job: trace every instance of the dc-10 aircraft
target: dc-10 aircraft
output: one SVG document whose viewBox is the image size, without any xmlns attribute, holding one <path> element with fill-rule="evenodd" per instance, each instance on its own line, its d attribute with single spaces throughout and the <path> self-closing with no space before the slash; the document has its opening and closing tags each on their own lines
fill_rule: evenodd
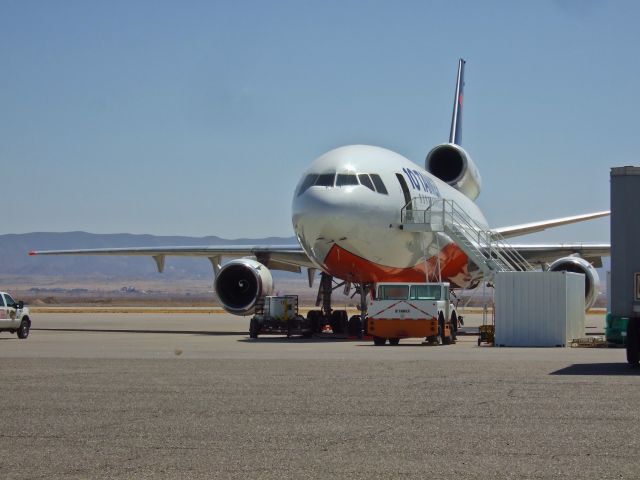
<svg viewBox="0 0 640 480">
<path fill-rule="evenodd" d="M 292 222 L 299 245 L 261 246 L 170 246 L 166 247 L 31 251 L 30 255 L 133 255 L 154 257 L 159 271 L 163 272 L 165 256 L 206 257 L 212 262 L 214 273 L 214 290 L 224 310 L 237 315 L 250 315 L 262 297 L 272 293 L 274 287 L 271 269 L 298 272 L 307 269 L 310 288 L 317 271 L 322 271 L 317 305 L 322 304 L 321 316 L 331 316 L 331 294 L 340 280 L 348 291 L 352 285 L 359 289 L 362 305 L 368 289 L 378 281 L 412 282 L 439 279 L 459 288 L 473 288 L 483 277 L 483 273 L 467 254 L 461 244 L 442 231 L 416 231 L 404 228 L 402 215 L 416 208 L 417 203 L 451 202 L 478 229 L 503 238 L 509 238 L 609 215 L 604 211 L 495 229 L 491 229 L 475 201 L 481 190 L 481 179 L 478 169 L 461 143 L 462 114 L 465 60 L 459 59 L 449 142 L 437 145 L 427 153 L 424 169 L 399 154 L 377 146 L 351 145 L 333 149 L 316 159 L 302 176 L 294 192 L 292 206 Z M 610 244 L 558 244 L 528 245 L 512 244 L 511 248 L 530 263 L 555 271 L 566 270 L 585 274 L 585 301 L 588 308 L 593 304 L 598 293 L 599 279 L 595 267 L 601 266 L 601 257 L 609 255 Z"/>
</svg>

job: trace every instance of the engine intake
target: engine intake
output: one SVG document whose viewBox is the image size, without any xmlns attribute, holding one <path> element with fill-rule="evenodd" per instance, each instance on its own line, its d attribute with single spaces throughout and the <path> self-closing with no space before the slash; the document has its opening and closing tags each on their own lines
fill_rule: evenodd
<svg viewBox="0 0 640 480">
<path fill-rule="evenodd" d="M 576 273 L 581 273 L 585 275 L 585 309 L 587 310 L 593 306 L 597 298 L 600 280 L 596 269 L 586 260 L 580 257 L 574 256 L 560 258 L 553 262 L 549 267 L 549 271 L 564 271 Z"/>
<path fill-rule="evenodd" d="M 229 262 L 222 267 L 215 278 L 214 287 L 215 292 L 222 306 L 227 312 L 238 315 L 244 315 L 253 313 L 256 301 L 261 297 L 273 293 L 273 278 L 268 268 L 255 260 L 242 258 Z"/>
<path fill-rule="evenodd" d="M 425 162 L 425 169 L 436 177 L 460 191 L 474 201 L 479 196 L 481 188 L 481 178 L 478 170 L 470 156 L 463 148 L 458 145 L 450 143 L 436 145 L 427 155 Z"/>
</svg>

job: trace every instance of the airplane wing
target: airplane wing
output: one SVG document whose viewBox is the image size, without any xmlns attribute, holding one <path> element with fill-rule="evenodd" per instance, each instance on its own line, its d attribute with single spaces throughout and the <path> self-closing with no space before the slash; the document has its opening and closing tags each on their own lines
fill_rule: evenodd
<svg viewBox="0 0 640 480">
<path fill-rule="evenodd" d="M 542 231 L 554 227 L 575 223 L 607 216 L 610 214 L 610 211 L 601 211 L 592 213 L 572 216 L 549 220 L 504 227 L 494 229 L 492 230 L 500 234 L 505 238 L 509 238 Z"/>
<path fill-rule="evenodd" d="M 235 258 L 252 256 L 269 268 L 275 270 L 282 270 L 294 272 L 301 272 L 301 267 L 310 268 L 317 268 L 299 245 L 285 245 L 267 246 L 243 245 L 237 246 L 227 245 L 219 246 L 179 246 L 157 247 L 114 248 L 96 249 L 30 251 L 28 255 L 111 255 L 134 256 L 149 256 L 155 260 L 159 272 L 164 271 L 164 261 L 166 256 L 198 257 L 204 257 L 210 260 L 215 270 L 220 267 L 221 258 L 230 257 Z"/>
<path fill-rule="evenodd" d="M 562 257 L 578 254 L 598 268 L 602 267 L 602 256 L 610 256 L 610 244 L 604 244 L 564 243 L 559 244 L 510 244 L 510 246 L 517 250 L 529 263 L 535 264 L 550 263 Z"/>
</svg>

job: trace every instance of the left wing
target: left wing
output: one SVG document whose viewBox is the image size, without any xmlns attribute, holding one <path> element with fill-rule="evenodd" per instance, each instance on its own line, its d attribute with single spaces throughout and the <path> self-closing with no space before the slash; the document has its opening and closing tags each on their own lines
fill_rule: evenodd
<svg viewBox="0 0 640 480">
<path fill-rule="evenodd" d="M 164 271 L 164 261 L 166 256 L 201 257 L 208 258 L 216 271 L 220 266 L 222 257 L 230 257 L 234 258 L 252 256 L 270 269 L 297 272 L 301 272 L 301 267 L 312 268 L 316 267 L 299 245 L 285 245 L 267 246 L 245 245 L 235 246 L 224 245 L 220 246 L 184 246 L 150 247 L 118 248 L 94 249 L 30 251 L 28 255 L 111 255 L 134 256 L 149 256 L 155 260 L 159 272 Z"/>
</svg>

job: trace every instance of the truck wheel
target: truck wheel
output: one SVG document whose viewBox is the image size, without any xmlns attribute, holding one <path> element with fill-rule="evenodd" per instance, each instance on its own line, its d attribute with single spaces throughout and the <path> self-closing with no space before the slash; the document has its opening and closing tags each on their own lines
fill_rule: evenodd
<svg viewBox="0 0 640 480">
<path fill-rule="evenodd" d="M 375 347 L 376 346 L 384 346 L 386 342 L 386 339 L 387 338 L 374 336 L 373 339 Z"/>
<path fill-rule="evenodd" d="M 30 328 L 30 321 L 25 319 L 23 319 L 18 330 L 17 331 L 17 335 L 19 339 L 25 339 L 29 336 Z"/>
<path fill-rule="evenodd" d="M 447 336 L 447 337 L 444 336 L 445 328 L 445 323 L 444 316 L 442 312 L 440 312 L 438 318 L 438 335 L 439 339 L 438 344 L 443 344 L 447 345 L 451 343 L 451 337 Z"/>
<path fill-rule="evenodd" d="M 399 345 L 400 339 L 398 338 L 390 338 L 389 340 L 389 344 L 393 346 L 395 346 Z"/>
<path fill-rule="evenodd" d="M 633 367 L 637 367 L 640 359 L 640 337 L 638 329 L 638 319 L 634 318 L 630 318 L 628 324 L 626 342 L 626 350 L 627 362 Z"/>
<path fill-rule="evenodd" d="M 250 322 L 249 334 L 250 338 L 255 339 L 257 339 L 259 334 L 260 329 L 260 325 L 258 320 L 256 318 L 252 318 Z"/>
<path fill-rule="evenodd" d="M 454 310 L 451 315 L 452 338 L 452 342 L 455 342 L 457 338 L 458 325 L 459 317 L 458 317 L 456 312 Z"/>
</svg>

